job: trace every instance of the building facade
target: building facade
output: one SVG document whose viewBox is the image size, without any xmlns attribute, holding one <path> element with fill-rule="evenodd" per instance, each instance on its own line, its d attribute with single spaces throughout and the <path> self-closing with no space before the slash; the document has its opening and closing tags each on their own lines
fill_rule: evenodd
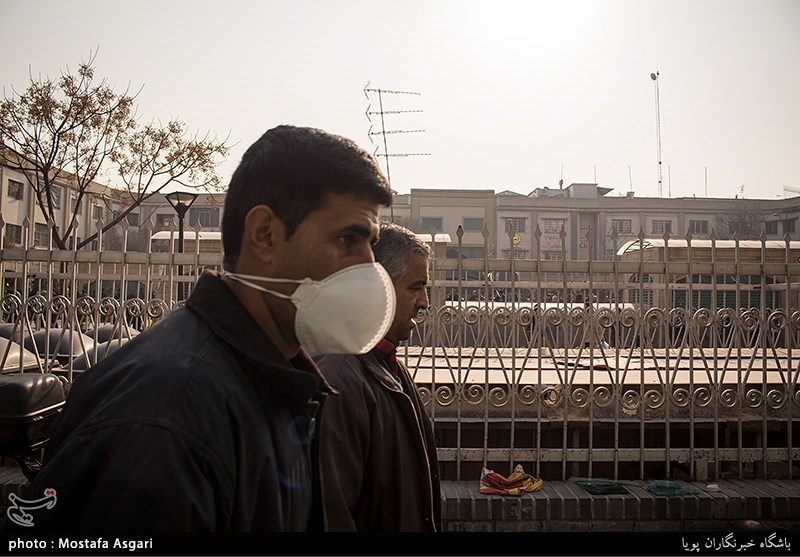
<svg viewBox="0 0 800 557">
<path fill-rule="evenodd" d="M 381 218 L 406 226 L 419 234 L 444 234 L 448 239 L 445 251 L 450 258 L 460 254 L 466 258 L 561 260 L 610 260 L 622 245 L 641 236 L 704 239 L 735 239 L 756 240 L 763 236 L 769 240 L 799 240 L 797 222 L 800 215 L 800 197 L 768 199 L 668 198 L 636 197 L 632 191 L 623 196 L 611 194 L 612 190 L 592 183 L 575 183 L 561 188 L 537 188 L 527 195 L 511 191 L 456 189 L 411 189 L 410 193 L 395 195 L 393 207 L 381 209 Z M 3 218 L 3 247 L 47 247 L 49 230 L 46 218 L 38 206 L 35 193 L 23 173 L 0 165 L 0 214 Z M 79 202 L 76 191 L 66 183 L 53 187 L 53 204 L 56 209 L 56 223 L 60 230 L 66 230 L 75 214 L 77 223 L 67 245 L 78 244 L 98 231 L 98 222 L 108 223 L 126 208 L 125 196 L 107 186 L 93 183 Z M 146 252 L 150 234 L 177 228 L 178 216 L 162 194 L 152 196 L 128 213 L 122 225 L 105 232 L 103 247 L 123 249 Z M 185 230 L 219 231 L 224 209 L 225 193 L 200 193 L 187 212 L 184 223 Z"/>
<path fill-rule="evenodd" d="M 419 233 L 443 232 L 450 235 L 449 254 L 458 254 L 459 238 L 461 253 L 466 258 L 524 259 L 558 260 L 565 255 L 568 260 L 611 260 L 621 245 L 640 236 L 662 238 L 666 234 L 673 238 L 711 239 L 735 239 L 758 240 L 762 233 L 770 240 L 799 239 L 796 222 L 800 216 L 800 197 L 779 199 L 661 198 L 637 197 L 631 192 L 623 196 L 610 196 L 611 189 L 592 184 L 572 184 L 561 189 L 537 188 L 527 195 L 509 191 L 442 189 L 412 189 L 410 194 L 396 195 L 393 208 L 382 210 L 382 218 L 391 219 Z"/>
<path fill-rule="evenodd" d="M 129 197 L 126 193 L 98 183 L 92 183 L 80 198 L 77 190 L 66 181 L 58 181 L 51 189 L 51 196 L 55 217 L 55 225 L 63 232 L 72 227 L 72 232 L 66 242 L 67 246 L 80 245 L 86 239 L 96 234 L 102 226 L 111 222 L 129 206 Z M 48 249 L 50 230 L 47 219 L 37 201 L 36 192 L 23 172 L 0 165 L 0 215 L 2 219 L 2 248 L 24 247 Z M 129 212 L 118 225 L 105 232 L 103 243 L 104 249 L 118 250 L 143 251 L 148 250 L 147 239 L 151 234 L 177 226 L 177 214 L 162 194 L 155 194 Z M 225 193 L 200 193 L 188 212 L 184 224 L 187 229 L 194 228 L 210 231 L 219 231 Z M 96 240 L 85 245 L 85 249 L 96 249 Z"/>
</svg>

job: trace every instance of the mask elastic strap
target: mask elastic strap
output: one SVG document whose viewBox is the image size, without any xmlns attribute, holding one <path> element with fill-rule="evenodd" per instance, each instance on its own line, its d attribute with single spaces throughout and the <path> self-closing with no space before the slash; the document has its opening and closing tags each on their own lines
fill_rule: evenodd
<svg viewBox="0 0 800 557">
<path fill-rule="evenodd" d="M 267 277 L 255 275 L 251 275 L 228 272 L 224 272 L 223 275 L 236 279 L 240 278 L 243 279 L 248 279 L 252 281 L 257 281 L 279 283 L 295 283 L 300 284 L 308 281 L 310 279 L 293 279 L 285 278 Z"/>
<path fill-rule="evenodd" d="M 271 294 L 282 299 L 291 300 L 292 296 L 277 292 L 267 289 L 246 279 L 247 278 L 254 278 L 260 280 L 268 280 L 274 282 L 299 282 L 291 279 L 265 279 L 267 278 L 248 275 L 242 275 L 231 273 L 225 273 L 223 275 L 254 289 Z"/>
</svg>

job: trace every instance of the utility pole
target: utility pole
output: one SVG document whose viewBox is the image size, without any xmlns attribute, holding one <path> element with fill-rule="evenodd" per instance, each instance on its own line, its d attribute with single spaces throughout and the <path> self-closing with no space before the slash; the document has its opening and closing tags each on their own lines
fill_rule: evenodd
<svg viewBox="0 0 800 557">
<path fill-rule="evenodd" d="M 373 136 L 382 136 L 383 153 L 378 153 L 380 146 L 376 146 L 374 156 L 384 158 L 387 181 L 388 181 L 391 189 L 391 182 L 389 157 L 426 156 L 431 153 L 389 153 L 387 135 L 409 133 L 421 133 L 425 131 L 421 129 L 409 130 L 402 129 L 386 130 L 385 116 L 409 113 L 421 113 L 423 110 L 385 110 L 383 104 L 383 95 L 421 95 L 416 92 L 391 90 L 378 88 L 370 88 L 369 80 L 363 90 L 369 103 L 366 111 L 366 115 L 370 125 L 368 132 L 369 140 L 373 143 Z M 380 130 L 373 131 L 374 125 L 371 116 L 380 116 Z M 378 104 L 378 110 L 372 110 L 372 98 L 369 94 L 377 94 Z M 392 222 L 394 222 L 393 203 L 390 209 Z M 392 195 L 398 193 L 392 189 Z"/>
</svg>

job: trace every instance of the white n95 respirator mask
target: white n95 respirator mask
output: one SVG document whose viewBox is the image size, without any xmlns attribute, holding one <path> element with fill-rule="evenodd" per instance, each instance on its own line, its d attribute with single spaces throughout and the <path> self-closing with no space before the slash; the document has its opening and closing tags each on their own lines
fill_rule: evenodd
<svg viewBox="0 0 800 557">
<path fill-rule="evenodd" d="M 257 290 L 291 301 L 296 308 L 295 330 L 298 340 L 305 350 L 313 354 L 363 354 L 369 352 L 387 333 L 393 321 L 395 310 L 395 293 L 391 278 L 379 263 L 367 263 L 347 267 L 319 281 L 306 278 L 297 280 L 224 272 L 225 276 Z M 266 288 L 254 282 L 289 283 L 300 284 L 294 292 L 289 296 Z"/>
</svg>

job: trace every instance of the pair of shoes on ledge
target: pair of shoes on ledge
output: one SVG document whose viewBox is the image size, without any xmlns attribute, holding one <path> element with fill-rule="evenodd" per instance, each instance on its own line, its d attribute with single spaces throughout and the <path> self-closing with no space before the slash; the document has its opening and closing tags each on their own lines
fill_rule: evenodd
<svg viewBox="0 0 800 557">
<path fill-rule="evenodd" d="M 480 494 L 509 495 L 521 495 L 524 493 L 536 491 L 541 488 L 543 482 L 540 478 L 536 478 L 524 472 L 523 467 L 518 464 L 510 476 L 506 477 L 487 468 L 483 468 L 480 480 Z"/>
</svg>

